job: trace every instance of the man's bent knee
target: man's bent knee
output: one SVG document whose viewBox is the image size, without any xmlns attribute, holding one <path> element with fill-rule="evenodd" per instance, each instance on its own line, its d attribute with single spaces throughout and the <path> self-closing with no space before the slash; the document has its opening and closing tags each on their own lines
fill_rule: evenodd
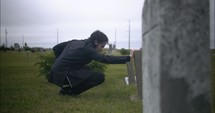
<svg viewBox="0 0 215 113">
<path fill-rule="evenodd" d="M 98 84 L 100 84 L 104 82 L 105 80 L 104 74 L 102 73 L 97 73 L 95 78 Z"/>
</svg>

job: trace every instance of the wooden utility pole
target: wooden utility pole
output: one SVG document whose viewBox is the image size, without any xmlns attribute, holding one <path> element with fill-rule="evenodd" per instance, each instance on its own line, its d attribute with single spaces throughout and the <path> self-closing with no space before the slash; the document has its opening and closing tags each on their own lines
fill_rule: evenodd
<svg viewBox="0 0 215 113">
<path fill-rule="evenodd" d="M 214 9 L 215 4 L 214 0 L 210 0 L 210 34 L 211 44 L 211 48 L 214 48 L 215 50 L 215 31 L 214 33 L 215 27 L 215 21 L 214 23 L 215 15 L 215 7 Z"/>
<path fill-rule="evenodd" d="M 57 28 L 57 45 L 59 42 L 59 30 Z"/>
<path fill-rule="evenodd" d="M 128 48 L 130 51 L 130 20 L 128 20 L 129 24 L 129 32 L 128 30 L 129 34 L 128 39 L 129 37 L 128 42 Z"/>
<path fill-rule="evenodd" d="M 114 41 L 115 48 L 116 50 L 116 27 L 115 29 L 115 43 Z"/>
<path fill-rule="evenodd" d="M 22 37 L 22 45 L 24 48 L 24 34 Z"/>
<path fill-rule="evenodd" d="M 1 45 L 1 39 L 2 37 L 0 35 L 0 47 Z"/>
<path fill-rule="evenodd" d="M 5 31 L 5 41 L 6 45 L 5 45 L 7 48 L 7 42 L 8 44 L 7 39 L 7 35 L 8 33 L 6 28 Z"/>
</svg>

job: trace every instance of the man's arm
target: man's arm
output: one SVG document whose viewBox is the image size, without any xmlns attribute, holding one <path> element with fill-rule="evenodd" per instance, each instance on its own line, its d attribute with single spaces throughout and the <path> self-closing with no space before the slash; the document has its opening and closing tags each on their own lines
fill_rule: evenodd
<svg viewBox="0 0 215 113">
<path fill-rule="evenodd" d="M 99 53 L 95 51 L 95 52 L 90 55 L 90 57 L 94 60 L 104 63 L 113 64 L 126 64 L 124 63 L 129 62 L 132 56 L 114 56 L 104 55 Z"/>
</svg>

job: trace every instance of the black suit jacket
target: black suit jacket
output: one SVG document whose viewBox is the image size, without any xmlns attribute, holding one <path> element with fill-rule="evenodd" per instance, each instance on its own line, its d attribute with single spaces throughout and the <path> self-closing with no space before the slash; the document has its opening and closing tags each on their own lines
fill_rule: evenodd
<svg viewBox="0 0 215 113">
<path fill-rule="evenodd" d="M 93 60 L 98 61 L 103 63 L 116 64 L 122 64 L 127 62 L 130 61 L 130 56 L 110 56 L 101 54 L 98 52 L 96 50 L 92 43 L 88 40 L 90 39 L 86 39 L 84 40 L 74 40 L 66 42 L 56 45 L 53 49 L 55 53 L 56 57 L 56 59 L 51 71 L 49 78 L 49 82 L 51 82 L 61 87 L 63 86 L 64 82 L 65 79 L 68 74 L 74 78 L 78 78 L 75 80 L 73 80 L 72 84 L 73 86 L 77 85 L 83 81 L 91 76 L 91 72 L 90 74 L 85 68 L 82 68 L 87 64 L 91 62 Z"/>
</svg>

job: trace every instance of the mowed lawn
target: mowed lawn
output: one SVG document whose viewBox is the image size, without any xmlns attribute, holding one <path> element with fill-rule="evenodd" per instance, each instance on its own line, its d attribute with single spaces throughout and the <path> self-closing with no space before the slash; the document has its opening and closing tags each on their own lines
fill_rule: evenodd
<svg viewBox="0 0 215 113">
<path fill-rule="evenodd" d="M 126 65 L 109 65 L 106 72 L 106 80 L 103 84 L 85 92 L 78 96 L 77 97 L 61 96 L 58 95 L 59 88 L 56 86 L 47 82 L 45 78 L 41 76 L 38 76 L 39 72 L 35 64 L 38 60 L 38 53 L 34 53 L 29 56 L 23 52 L 0 52 L 0 88 L 0 103 L 0 109 L 1 113 L 142 113 L 142 101 L 138 100 L 131 100 L 130 96 L 137 94 L 137 90 L 135 86 L 126 86 L 124 82 L 124 77 L 127 76 Z"/>
<path fill-rule="evenodd" d="M 56 86 L 47 82 L 44 77 L 38 76 L 38 68 L 34 65 L 38 60 L 37 53 L 32 54 L 28 57 L 27 53 L 11 52 L 0 52 L 0 113 L 142 113 L 142 102 L 135 100 L 130 100 L 130 96 L 138 94 L 135 86 L 125 86 L 123 79 L 127 75 L 126 66 L 124 65 L 108 65 L 108 68 L 106 72 L 106 80 L 103 84 L 88 91 L 76 97 L 63 96 L 59 96 L 58 93 L 59 88 Z M 214 111 L 214 105 L 215 97 L 214 99 L 215 67 L 215 55 L 212 55 L 212 65 L 211 69 L 212 75 L 212 90 L 213 94 L 212 105 Z M 214 50 L 212 54 L 215 54 Z"/>
</svg>

